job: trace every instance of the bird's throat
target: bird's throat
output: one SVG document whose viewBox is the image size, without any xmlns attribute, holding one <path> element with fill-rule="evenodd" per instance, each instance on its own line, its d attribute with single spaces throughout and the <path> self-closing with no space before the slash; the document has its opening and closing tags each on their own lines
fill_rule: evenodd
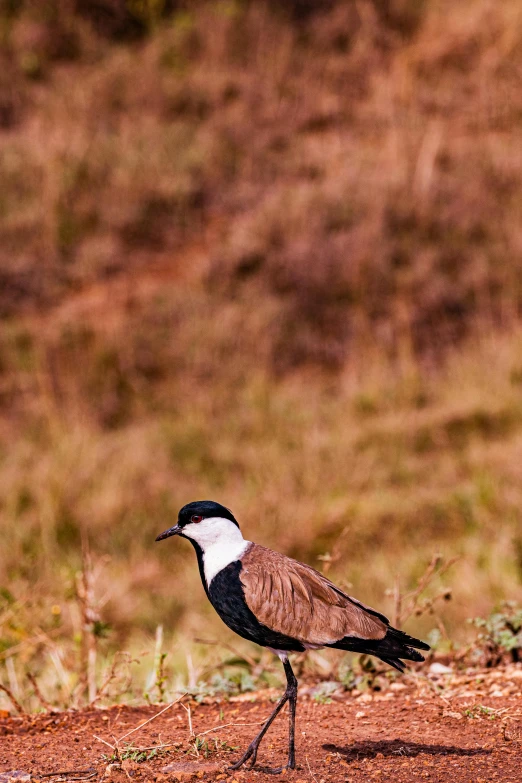
<svg viewBox="0 0 522 783">
<path fill-rule="evenodd" d="M 206 583 L 208 588 L 214 576 L 231 563 L 240 559 L 251 545 L 251 542 L 246 540 L 241 537 L 238 537 L 233 540 L 220 540 L 205 548 L 203 552 L 203 570 Z"/>
</svg>

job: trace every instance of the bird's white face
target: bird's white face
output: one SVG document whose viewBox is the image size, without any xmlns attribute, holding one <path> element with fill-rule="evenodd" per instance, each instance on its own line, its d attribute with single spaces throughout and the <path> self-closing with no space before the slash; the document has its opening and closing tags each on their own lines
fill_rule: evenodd
<svg viewBox="0 0 522 783">
<path fill-rule="evenodd" d="M 190 522 L 183 527 L 182 536 L 189 538 L 196 542 L 203 552 L 204 575 L 208 586 L 215 575 L 228 565 L 241 557 L 250 543 L 244 539 L 238 527 L 228 519 L 220 517 L 209 517 L 196 523 Z"/>
<path fill-rule="evenodd" d="M 183 526 L 182 532 L 182 536 L 194 540 L 201 548 L 204 552 L 209 548 L 215 545 L 228 545 L 235 547 L 238 543 L 245 542 L 240 530 L 231 520 L 221 517 L 211 517 L 209 518 L 203 518 L 199 523 L 191 522 Z"/>
</svg>

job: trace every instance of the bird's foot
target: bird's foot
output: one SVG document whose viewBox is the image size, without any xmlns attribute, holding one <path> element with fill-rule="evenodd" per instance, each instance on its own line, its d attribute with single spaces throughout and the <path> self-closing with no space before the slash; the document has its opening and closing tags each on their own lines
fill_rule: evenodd
<svg viewBox="0 0 522 783">
<path fill-rule="evenodd" d="M 271 774 L 275 775 L 280 774 L 287 769 L 294 769 L 295 765 L 291 767 L 290 765 L 286 765 L 276 768 L 267 767 L 259 765 L 255 767 L 255 771 L 262 772 L 266 774 Z M 229 770 L 234 771 L 236 770 L 246 762 L 241 760 L 228 767 Z M 247 766 L 250 770 L 254 768 L 254 764 L 252 763 Z"/>
<path fill-rule="evenodd" d="M 287 769 L 295 769 L 295 764 L 293 765 L 288 764 L 277 768 L 266 767 L 262 766 L 257 766 L 256 771 L 262 772 L 266 774 L 275 774 L 273 775 L 281 774 Z"/>
<path fill-rule="evenodd" d="M 257 755 L 257 745 L 252 743 L 240 759 L 228 768 L 232 771 L 237 770 L 247 762 L 251 756 L 253 756 L 252 760 L 249 766 L 249 769 L 253 767 L 256 761 Z"/>
<path fill-rule="evenodd" d="M 256 763 L 258 746 L 252 744 L 247 750 L 243 756 L 236 762 L 227 769 L 234 771 L 238 769 L 242 766 L 252 757 L 250 764 L 248 765 L 248 769 L 253 769 Z M 295 759 L 289 759 L 288 764 L 275 768 L 260 766 L 256 769 L 266 774 L 280 774 L 287 769 L 295 769 Z"/>
</svg>

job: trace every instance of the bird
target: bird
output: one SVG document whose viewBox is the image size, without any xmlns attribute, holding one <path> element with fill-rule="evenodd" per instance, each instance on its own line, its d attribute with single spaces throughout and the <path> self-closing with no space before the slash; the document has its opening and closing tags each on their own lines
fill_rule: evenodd
<svg viewBox="0 0 522 783">
<path fill-rule="evenodd" d="M 228 508 L 214 501 L 204 500 L 187 503 L 179 511 L 177 523 L 156 537 L 157 542 L 175 535 L 188 539 L 194 547 L 205 593 L 219 616 L 230 629 L 243 638 L 269 649 L 279 657 L 283 665 L 287 683 L 285 692 L 255 738 L 238 761 L 231 765 L 230 770 L 237 770 L 250 760 L 249 769 L 256 764 L 259 747 L 268 729 L 285 704 L 289 702 L 288 756 L 286 765 L 275 768 L 262 767 L 264 772 L 278 774 L 295 767 L 295 724 L 298 684 L 289 660 L 290 653 L 325 647 L 373 655 L 401 672 L 406 668 L 402 659 L 422 662 L 424 658 L 417 650 L 430 650 L 429 645 L 391 626 L 387 617 L 345 593 L 322 574 L 310 566 L 244 538 L 234 515 Z"/>
</svg>

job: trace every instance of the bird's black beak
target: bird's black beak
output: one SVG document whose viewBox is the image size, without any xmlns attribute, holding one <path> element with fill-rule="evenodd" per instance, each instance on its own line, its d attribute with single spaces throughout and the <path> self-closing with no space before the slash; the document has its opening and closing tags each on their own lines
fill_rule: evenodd
<svg viewBox="0 0 522 783">
<path fill-rule="evenodd" d="M 181 534 L 182 528 L 180 525 L 176 524 L 176 525 L 168 529 L 156 537 L 155 541 L 160 541 L 169 537 Z"/>
</svg>

